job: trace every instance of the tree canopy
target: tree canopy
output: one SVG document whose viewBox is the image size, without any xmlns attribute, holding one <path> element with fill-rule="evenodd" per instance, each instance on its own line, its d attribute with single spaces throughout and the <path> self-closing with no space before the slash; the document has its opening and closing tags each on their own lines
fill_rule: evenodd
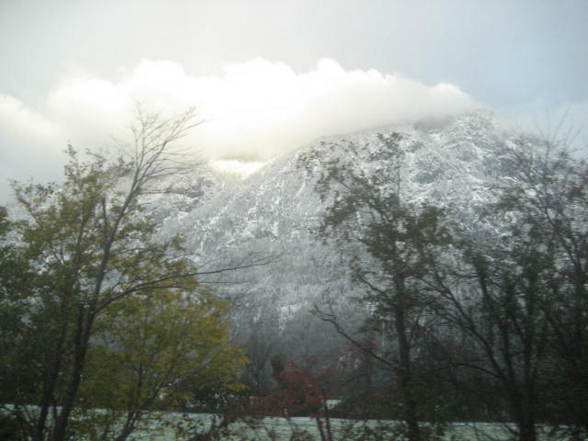
<svg viewBox="0 0 588 441">
<path fill-rule="evenodd" d="M 174 155 L 174 144 L 195 125 L 193 111 L 169 119 L 140 113 L 133 130 L 135 143 L 113 160 L 91 152 L 86 158 L 70 147 L 63 185 L 13 185 L 24 216 L 9 224 L 4 212 L 0 213 L 0 232 L 6 237 L 9 225 L 12 243 L 1 249 L 2 313 L 11 319 L 2 329 L 1 341 L 10 341 L 11 350 L 2 353 L 4 369 L 2 374 L 4 401 L 12 404 L 19 423 L 27 437 L 39 441 L 60 441 L 70 438 L 76 429 L 72 416 L 79 406 L 103 404 L 136 412 L 166 402 L 181 394 L 181 384 L 197 385 L 211 381 L 223 388 L 237 388 L 236 370 L 243 362 L 242 354 L 228 343 L 227 306 L 197 283 L 198 270 L 183 250 L 180 236 L 168 238 L 158 236 L 155 225 L 144 209 L 145 196 L 156 189 L 160 179 L 180 171 L 181 167 Z M 121 434 L 134 427 L 132 421 Z M 21 276 L 26 273 L 28 278 L 24 284 Z"/>
</svg>

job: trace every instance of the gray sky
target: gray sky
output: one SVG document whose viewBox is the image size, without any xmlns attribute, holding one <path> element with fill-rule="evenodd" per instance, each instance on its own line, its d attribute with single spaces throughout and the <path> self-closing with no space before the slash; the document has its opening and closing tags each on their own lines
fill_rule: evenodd
<svg viewBox="0 0 588 441">
<path fill-rule="evenodd" d="M 122 129 L 121 120 L 128 119 L 130 102 L 137 99 L 172 110 L 187 105 L 201 106 L 211 125 L 193 140 L 210 159 L 241 159 L 265 160 L 284 149 L 320 135 L 403 120 L 484 105 L 509 116 L 529 115 L 541 124 L 567 110 L 574 125 L 582 126 L 588 111 L 588 0 L 413 0 L 283 0 L 191 0 L 116 0 L 0 0 L 0 179 L 33 176 L 42 179 L 60 175 L 60 151 L 68 140 L 83 145 L 100 143 Z M 7 193 L 6 186 L 0 182 L 0 204 Z"/>
</svg>

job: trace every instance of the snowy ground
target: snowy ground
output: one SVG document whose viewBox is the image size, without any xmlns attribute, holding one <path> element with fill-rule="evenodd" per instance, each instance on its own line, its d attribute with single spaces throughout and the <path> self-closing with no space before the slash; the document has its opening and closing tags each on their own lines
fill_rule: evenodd
<svg viewBox="0 0 588 441">
<path fill-rule="evenodd" d="M 234 435 L 226 439 L 238 441 L 242 440 L 261 441 L 309 439 L 310 438 L 293 438 L 293 433 L 305 433 L 309 435 L 315 440 L 321 440 L 316 420 L 311 418 L 304 417 L 288 418 L 266 418 L 258 419 L 249 423 L 236 423 L 230 426 Z M 454 423 L 443 438 L 448 440 L 495 440 L 508 440 L 511 436 L 507 426 L 503 424 L 489 423 Z M 396 421 L 374 421 L 362 422 L 336 419 L 330 421 L 334 441 L 349 441 L 357 438 L 352 436 L 353 431 L 364 433 L 366 429 L 370 430 L 381 429 L 392 435 Z M 134 436 L 133 441 L 179 441 L 184 438 L 177 436 L 170 428 L 163 428 L 157 423 L 158 428 L 154 427 L 146 433 L 138 433 Z M 167 414 L 165 418 L 170 422 L 179 422 L 192 423 L 197 422 L 202 428 L 209 427 L 209 421 L 214 416 L 207 414 L 193 414 L 189 415 Z M 324 420 L 323 427 L 326 431 Z"/>
<path fill-rule="evenodd" d="M 281 418 L 267 417 L 265 418 L 249 418 L 230 425 L 231 436 L 221 438 L 224 441 L 321 441 L 317 419 L 305 417 Z M 218 417 L 212 414 L 154 413 L 142 421 L 143 428 L 129 437 L 129 441 L 177 441 L 194 440 L 194 434 L 205 432 L 215 420 L 219 421 Z M 506 441 L 514 438 L 512 430 L 515 426 L 499 423 L 452 423 L 442 439 L 449 441 Z M 338 419 L 331 419 L 329 422 L 333 441 L 351 441 L 361 439 L 376 439 L 372 437 L 359 436 L 379 430 L 386 434 L 386 440 L 402 439 L 402 436 L 393 436 L 399 426 L 397 421 L 358 421 Z M 548 427 L 538 427 L 538 441 L 555 441 L 553 437 L 547 435 Z M 189 432 L 180 433 L 175 428 L 182 424 L 184 428 L 190 428 Z M 327 432 L 327 422 L 322 418 L 322 431 Z M 7 405 L 5 411 L 11 408 Z"/>
</svg>

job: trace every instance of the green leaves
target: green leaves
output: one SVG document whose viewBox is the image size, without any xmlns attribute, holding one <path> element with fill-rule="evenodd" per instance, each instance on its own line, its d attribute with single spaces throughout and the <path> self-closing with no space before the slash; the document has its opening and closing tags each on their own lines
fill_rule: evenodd
<svg viewBox="0 0 588 441">
<path fill-rule="evenodd" d="M 129 297 L 119 302 L 105 313 L 97 323 L 96 344 L 92 346 L 90 353 L 90 363 L 87 371 L 88 379 L 85 383 L 82 395 L 85 401 L 93 406 L 119 409 L 176 408 L 181 402 L 193 399 L 192 391 L 205 386 L 231 390 L 240 387 L 237 379 L 239 371 L 245 360 L 243 352 L 229 343 L 228 305 L 210 293 L 202 292 L 197 296 L 176 290 L 165 290 Z M 92 391 L 111 391 L 101 397 Z"/>
<path fill-rule="evenodd" d="M 18 409 L 29 430 L 26 436 L 38 441 L 63 441 L 70 437 L 69 421 L 76 406 L 106 402 L 130 412 L 121 440 L 134 430 L 139 408 L 153 404 L 163 389 L 168 389 L 189 374 L 197 378 L 205 365 L 216 366 L 212 359 L 224 359 L 225 370 L 215 366 L 224 374 L 216 377 L 222 386 L 233 385 L 235 363 L 226 362 L 227 357 L 242 360 L 227 343 L 226 308 L 212 295 L 201 292 L 196 279 L 197 269 L 182 253 L 180 237 L 165 239 L 157 237 L 155 225 L 144 211 L 145 196 L 162 177 L 180 170 L 169 148 L 194 125 L 192 110 L 168 120 L 141 113 L 134 130 L 136 145 L 113 161 L 92 152 L 83 157 L 69 145 L 63 185 L 14 185 L 17 199 L 25 214 L 20 222 L 8 223 L 5 210 L 0 211 L 0 239 L 11 231 L 15 246 L 0 249 L 1 314 L 9 315 L 14 331 L 3 327 L 0 339 L 14 338 L 13 349 L 0 356 L 11 360 L 11 373 L 1 380 L 20 382 L 24 371 L 34 392 L 13 391 L 10 401 L 38 405 L 39 413 L 31 416 L 24 407 Z M 118 382 L 123 386 L 106 397 L 101 390 Z M 27 366 L 23 366 L 21 352 L 28 355 Z"/>
</svg>

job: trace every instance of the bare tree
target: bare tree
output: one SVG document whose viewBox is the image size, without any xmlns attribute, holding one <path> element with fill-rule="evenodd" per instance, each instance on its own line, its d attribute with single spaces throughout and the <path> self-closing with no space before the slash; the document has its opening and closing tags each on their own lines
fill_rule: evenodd
<svg viewBox="0 0 588 441">
<path fill-rule="evenodd" d="M 317 184 L 317 189 L 324 200 L 331 200 L 321 227 L 320 235 L 333 238 L 340 243 L 354 242 L 360 245 L 364 253 L 353 258 L 350 263 L 353 279 L 365 288 L 360 300 L 371 310 L 368 327 L 386 335 L 395 342 L 387 352 L 366 346 L 347 329 L 332 312 L 317 309 L 316 314 L 333 325 L 337 331 L 349 341 L 392 372 L 398 380 L 399 397 L 395 397 L 402 405 L 402 413 L 407 426 L 408 439 L 415 441 L 423 439 L 425 435 L 418 422 L 423 416 L 417 390 L 421 380 L 416 368 L 416 351 L 426 335 L 426 317 L 430 315 L 432 301 L 425 282 L 427 263 L 421 249 L 426 244 L 432 247 L 442 246 L 448 238 L 441 224 L 442 212 L 434 207 L 415 207 L 403 198 L 401 172 L 403 157 L 399 133 L 386 137 L 380 136 L 379 140 L 383 145 L 381 159 L 392 166 L 386 173 L 370 174 L 354 167 L 354 150 L 358 147 L 350 143 L 345 150 L 345 159 L 336 159 L 322 164 L 325 170 Z"/>
<path fill-rule="evenodd" d="M 503 146 L 496 152 L 508 173 L 487 189 L 495 200 L 484 208 L 483 217 L 488 228 L 474 231 L 455 226 L 453 246 L 444 259 L 436 259 L 430 269 L 434 288 L 445 301 L 438 314 L 461 331 L 477 349 L 469 357 L 451 360 L 457 366 L 463 366 L 483 373 L 501 386 L 502 394 L 517 428 L 515 435 L 521 441 L 536 441 L 538 420 L 571 423 L 586 430 L 585 412 L 577 412 L 587 391 L 585 370 L 577 369 L 585 360 L 586 336 L 586 288 L 588 217 L 586 193 L 587 173 L 585 164 L 571 160 L 569 156 L 548 143 L 541 143 L 534 139 L 521 141 L 517 146 Z M 560 402 L 574 404 L 561 410 Z"/>
</svg>

